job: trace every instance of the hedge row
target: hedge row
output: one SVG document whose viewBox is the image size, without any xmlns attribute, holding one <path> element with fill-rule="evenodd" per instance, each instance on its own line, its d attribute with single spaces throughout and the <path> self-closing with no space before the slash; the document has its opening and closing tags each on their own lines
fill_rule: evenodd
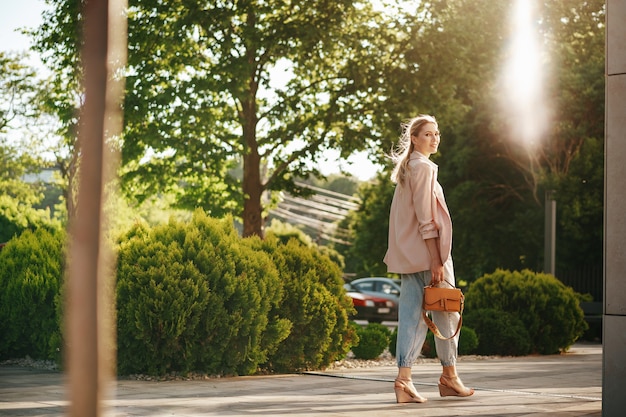
<svg viewBox="0 0 626 417">
<path fill-rule="evenodd" d="M 344 356 L 357 338 L 347 319 L 353 310 L 351 300 L 345 295 L 339 267 L 316 248 L 305 246 L 293 239 L 284 245 L 271 235 L 264 239 L 239 237 L 230 218 L 219 220 L 209 218 L 201 211 L 196 211 L 189 223 L 174 221 L 155 227 L 136 225 L 119 239 L 116 294 L 118 366 L 119 374 L 143 373 L 152 374 L 193 371 L 220 375 L 251 374 L 260 370 L 286 372 L 321 368 Z M 0 254 L 0 286 L 2 297 L 0 320 L 3 337 L 0 346 L 0 359 L 29 355 L 41 359 L 59 358 L 57 351 L 62 345 L 60 334 L 60 303 L 63 251 L 63 238 L 41 229 L 32 238 L 26 233 L 10 242 Z M 43 259 L 33 263 L 32 257 Z M 30 295 L 31 280 L 34 294 Z"/>
<path fill-rule="evenodd" d="M 588 326 L 584 319 L 584 314 L 579 303 L 584 297 L 551 275 L 528 270 L 516 271 L 497 270 L 493 273 L 485 275 L 472 283 L 465 295 L 466 301 L 464 320 L 459 342 L 459 354 L 500 355 L 520 356 L 532 353 L 553 354 L 565 351 L 583 335 Z M 355 349 L 370 357 L 377 348 L 378 339 L 369 335 L 366 328 L 360 332 L 361 340 L 370 341 L 371 346 Z M 421 355 L 431 358 L 437 356 L 433 335 L 429 331 Z M 391 335 L 389 349 L 391 353 L 395 353 L 397 332 Z"/>
<path fill-rule="evenodd" d="M 319 250 L 292 239 L 285 244 L 270 234 L 264 239 L 239 237 L 230 218 L 215 220 L 197 210 L 189 222 L 174 221 L 155 227 L 136 225 L 119 239 L 116 290 L 118 369 L 119 374 L 144 373 L 157 374 L 194 371 L 222 375 L 297 371 L 323 368 L 352 350 L 359 357 L 375 357 L 391 343 L 390 350 L 395 351 L 395 337 L 374 326 L 362 331 L 348 322 L 354 307 L 342 288 L 341 271 L 337 264 Z M 566 350 L 581 336 L 587 327 L 579 305 L 580 295 L 550 275 L 524 271 L 497 271 L 473 282 L 466 294 L 466 307 L 460 345 L 460 354 L 521 355 L 529 353 L 551 354 Z M 60 361 L 63 342 L 61 328 L 65 233 L 44 228 L 26 232 L 8 242 L 0 255 L 0 360 L 27 356 Z M 425 355 L 434 356 L 434 347 L 430 337 L 425 344 Z"/>
<path fill-rule="evenodd" d="M 13 238 L 0 252 L 0 359 L 6 359 L 29 356 L 34 358 L 60 360 L 63 343 L 61 332 L 61 324 L 63 302 L 61 297 L 62 279 L 64 268 L 64 250 L 65 234 L 61 231 L 56 231 L 42 228 L 34 231 L 26 230 L 17 238 Z"/>
</svg>

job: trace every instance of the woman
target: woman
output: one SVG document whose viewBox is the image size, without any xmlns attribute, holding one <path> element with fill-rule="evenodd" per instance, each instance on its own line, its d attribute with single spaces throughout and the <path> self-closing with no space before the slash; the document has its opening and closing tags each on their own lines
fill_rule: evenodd
<svg viewBox="0 0 626 417">
<path fill-rule="evenodd" d="M 441 186 L 437 181 L 437 165 L 429 159 L 430 155 L 437 152 L 440 141 L 440 134 L 435 117 L 421 114 L 405 125 L 398 152 L 391 154 L 395 164 L 391 179 L 396 185 L 390 212 L 388 250 L 384 259 L 389 272 L 401 274 L 401 291 L 399 307 L 398 335 L 396 353 L 398 372 L 394 387 L 398 403 L 413 402 L 421 403 L 427 400 L 416 391 L 411 379 L 411 367 L 421 351 L 428 329 L 422 317 L 422 305 L 424 286 L 441 284 L 445 280 L 454 286 L 455 282 L 451 253 L 452 241 L 452 224 Z M 456 364 L 458 341 L 458 335 L 448 340 L 435 339 L 437 353 L 443 368 L 438 385 L 441 396 L 472 396 L 475 390 L 466 388 L 456 373 Z M 432 319 L 446 338 L 454 333 L 460 318 L 458 313 L 432 312 Z"/>
</svg>

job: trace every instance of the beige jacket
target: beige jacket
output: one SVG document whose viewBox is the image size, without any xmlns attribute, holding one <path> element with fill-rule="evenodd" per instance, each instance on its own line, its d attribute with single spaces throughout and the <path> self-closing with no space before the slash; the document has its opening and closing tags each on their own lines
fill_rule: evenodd
<svg viewBox="0 0 626 417">
<path fill-rule="evenodd" d="M 442 264 L 445 264 L 451 256 L 452 240 L 452 221 L 445 200 L 442 187 L 437 180 L 438 166 L 425 156 L 416 151 L 410 155 L 407 176 L 403 185 L 398 184 L 395 190 L 390 211 L 389 226 L 388 249 L 383 261 L 387 264 L 388 272 L 403 274 L 407 274 L 430 270 L 431 266 L 430 256 L 424 239 L 438 238 Z"/>
</svg>

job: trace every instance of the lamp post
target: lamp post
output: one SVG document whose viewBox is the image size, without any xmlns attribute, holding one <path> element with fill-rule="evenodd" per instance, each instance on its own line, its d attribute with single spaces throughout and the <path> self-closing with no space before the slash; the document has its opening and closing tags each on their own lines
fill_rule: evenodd
<svg viewBox="0 0 626 417">
<path fill-rule="evenodd" d="M 544 234 L 544 272 L 550 274 L 555 275 L 555 261 L 556 215 L 556 209 L 555 190 L 550 189 L 545 191 L 545 211 Z"/>
</svg>

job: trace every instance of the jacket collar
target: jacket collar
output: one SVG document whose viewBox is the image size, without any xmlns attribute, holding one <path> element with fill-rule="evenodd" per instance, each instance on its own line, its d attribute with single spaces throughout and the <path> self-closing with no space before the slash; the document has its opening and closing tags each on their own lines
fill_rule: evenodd
<svg viewBox="0 0 626 417">
<path fill-rule="evenodd" d="M 436 164 L 424 155 L 418 151 L 413 151 L 410 155 L 410 160 L 419 160 L 423 162 L 425 162 L 431 166 L 435 169 L 437 169 L 438 165 Z"/>
</svg>

